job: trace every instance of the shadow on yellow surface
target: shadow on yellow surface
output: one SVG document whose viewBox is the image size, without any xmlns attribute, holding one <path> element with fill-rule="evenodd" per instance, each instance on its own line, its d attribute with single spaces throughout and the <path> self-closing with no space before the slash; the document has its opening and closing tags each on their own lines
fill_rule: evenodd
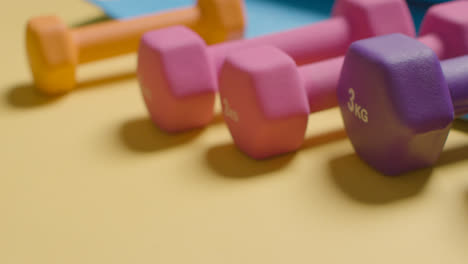
<svg viewBox="0 0 468 264">
<path fill-rule="evenodd" d="M 6 95 L 6 99 L 9 104 L 10 105 L 17 108 L 33 108 L 47 105 L 56 101 L 62 98 L 67 94 L 61 95 L 49 95 L 42 93 L 36 89 L 35 84 L 29 83 L 31 84 L 17 84 L 10 88 Z M 116 82 L 132 79 L 136 77 L 136 73 L 132 72 L 127 73 L 108 76 L 100 78 L 88 80 L 82 82 L 77 85 L 76 90 L 81 90 L 98 87 L 99 86 Z"/>
<path fill-rule="evenodd" d="M 149 117 L 136 118 L 129 120 L 123 123 L 119 129 L 118 134 L 124 146 L 130 150 L 138 152 L 152 152 L 170 148 L 187 143 L 197 138 L 205 130 L 202 128 L 194 129 L 186 132 L 176 133 L 169 133 L 162 130 L 156 126 Z M 214 114 L 213 122 L 209 126 L 223 123 L 224 121 L 223 117 L 221 113 Z"/>
<path fill-rule="evenodd" d="M 119 136 L 125 147 L 135 152 L 143 152 L 141 153 L 158 151 L 178 146 L 191 141 L 201 134 L 202 129 L 194 130 L 189 132 L 176 134 L 169 134 L 156 127 L 149 118 L 140 118 L 129 120 L 121 125 L 119 129 Z"/>
<path fill-rule="evenodd" d="M 467 188 L 465 192 L 465 212 L 467 223 L 468 226 L 468 185 Z"/>
<path fill-rule="evenodd" d="M 304 149 L 316 147 L 324 144 L 329 143 L 347 138 L 346 130 L 342 129 L 337 129 L 332 131 L 331 131 L 310 137 L 306 138 L 303 145 L 301 149 Z"/>
<path fill-rule="evenodd" d="M 256 160 L 249 157 L 237 149 L 234 143 L 228 143 L 210 148 L 206 154 L 206 160 L 210 168 L 211 168 L 219 174 L 231 178 L 248 178 L 267 174 L 283 168 L 292 160 L 296 153 L 290 153 L 269 159 L 263 160 Z M 301 149 L 314 147 L 345 138 L 347 133 L 342 129 L 341 129 L 307 138 L 304 143 Z"/>
<path fill-rule="evenodd" d="M 76 90 L 79 91 L 86 89 L 92 88 L 96 88 L 96 87 L 109 84 L 128 80 L 136 78 L 136 72 L 131 71 L 133 72 L 127 72 L 110 75 L 94 79 L 87 80 L 79 83 Z"/>
<path fill-rule="evenodd" d="M 73 23 L 69 26 L 72 28 L 76 28 L 91 25 L 98 23 L 109 21 L 111 20 L 111 18 L 104 14 L 99 16 L 94 17 L 81 21 L 74 23 Z"/>
<path fill-rule="evenodd" d="M 255 160 L 240 152 L 233 143 L 227 143 L 229 144 L 220 145 L 210 148 L 206 153 L 206 161 L 209 166 L 220 175 L 230 178 L 245 179 L 270 173 L 278 170 L 286 166 L 291 161 L 294 156 L 294 153 L 283 155 L 275 158 L 262 161 Z"/>
<path fill-rule="evenodd" d="M 49 96 L 38 91 L 33 84 L 17 84 L 10 88 L 10 89 L 6 94 L 6 100 L 8 103 L 10 105 L 17 108 L 31 108 L 38 107 L 52 103 L 63 97 L 61 96 Z"/>
<path fill-rule="evenodd" d="M 417 195 L 422 191 L 429 180 L 434 168 L 428 168 L 398 176 L 391 177 L 383 175 L 372 168 L 362 161 L 357 155 L 353 153 L 336 158 L 330 161 L 330 169 L 332 178 L 334 182 L 340 190 L 352 199 L 365 204 L 372 204 L 376 205 L 394 202 L 404 199 L 410 198 Z M 463 146 L 457 148 L 447 149 L 441 155 L 435 167 L 448 165 L 468 159 L 468 146 Z"/>
<path fill-rule="evenodd" d="M 223 114 L 220 112 L 214 114 L 212 122 L 207 126 L 209 126 L 219 124 L 224 124 L 225 122 Z"/>
<path fill-rule="evenodd" d="M 468 159 L 468 145 L 467 145 L 462 146 L 449 148 L 447 148 L 442 152 L 440 157 L 438 161 L 435 166 L 441 166 L 452 165 L 458 162 L 465 161 Z"/>
<path fill-rule="evenodd" d="M 468 133 L 468 121 L 459 120 L 455 120 L 452 125 L 452 128 L 458 131 L 459 131 L 463 132 Z"/>
<path fill-rule="evenodd" d="M 400 176 L 392 177 L 383 175 L 372 168 L 362 161 L 357 155 L 353 153 L 336 158 L 330 161 L 330 169 L 332 180 L 341 191 L 352 199 L 365 204 L 385 204 L 412 197 L 421 192 L 428 181 L 432 170 L 428 169 Z"/>
</svg>

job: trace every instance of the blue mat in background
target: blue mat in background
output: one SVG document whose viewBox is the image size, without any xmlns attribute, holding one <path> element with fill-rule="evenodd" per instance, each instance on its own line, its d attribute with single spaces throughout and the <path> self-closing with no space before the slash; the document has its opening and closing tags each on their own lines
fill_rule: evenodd
<svg viewBox="0 0 468 264">
<path fill-rule="evenodd" d="M 246 36 L 251 37 L 284 30 L 323 20 L 329 17 L 333 3 L 331 0 L 262 0 L 246 0 L 248 22 L 248 26 Z M 87 0 L 102 9 L 110 18 L 123 19 L 148 14 L 164 10 L 194 5 L 195 0 L 141 0 L 137 1 L 125 0 Z M 427 0 L 423 4 L 421 0 L 413 0 L 410 6 L 417 28 L 419 26 L 426 10 L 430 5 Z"/>
</svg>

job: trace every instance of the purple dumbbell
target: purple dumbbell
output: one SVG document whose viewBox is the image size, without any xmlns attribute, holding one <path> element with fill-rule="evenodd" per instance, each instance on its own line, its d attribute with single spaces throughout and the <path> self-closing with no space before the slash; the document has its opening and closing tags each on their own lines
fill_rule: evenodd
<svg viewBox="0 0 468 264">
<path fill-rule="evenodd" d="M 436 162 L 443 148 L 454 117 L 468 113 L 468 55 L 440 62 L 432 49 L 413 39 L 399 34 L 393 34 L 359 41 L 352 44 L 346 56 L 337 90 L 338 100 L 347 133 L 358 155 L 371 166 L 387 175 L 395 175 L 430 166 Z"/>
</svg>

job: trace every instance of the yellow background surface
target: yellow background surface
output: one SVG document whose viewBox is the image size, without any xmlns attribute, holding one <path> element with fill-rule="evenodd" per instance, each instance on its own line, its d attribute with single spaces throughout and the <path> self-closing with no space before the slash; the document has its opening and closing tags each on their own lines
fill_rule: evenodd
<svg viewBox="0 0 468 264">
<path fill-rule="evenodd" d="M 59 98 L 47 98 L 34 92 L 24 50 L 24 29 L 27 18 L 34 15 L 51 13 L 59 14 L 71 25 L 101 16 L 96 9 L 79 1 L 11 1 L 4 6 L 1 17 L 0 136 L 0 264 L 103 263 L 201 263 L 205 264 L 238 263 L 427 263 L 468 264 L 468 125 L 457 121 L 440 160 L 433 168 L 394 178 L 385 177 L 372 170 L 359 160 L 345 136 L 339 111 L 331 110 L 311 116 L 305 145 L 299 152 L 264 162 L 255 162 L 238 152 L 221 120 L 205 129 L 178 135 L 166 135 L 151 125 L 145 110 L 134 75 L 135 56 L 79 67 L 80 89 Z"/>
</svg>

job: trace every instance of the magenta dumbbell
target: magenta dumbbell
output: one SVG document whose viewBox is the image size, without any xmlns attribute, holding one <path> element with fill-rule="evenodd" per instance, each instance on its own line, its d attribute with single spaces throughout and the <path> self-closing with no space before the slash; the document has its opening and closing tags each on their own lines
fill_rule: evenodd
<svg viewBox="0 0 468 264">
<path fill-rule="evenodd" d="M 371 166 L 387 175 L 394 175 L 430 166 L 434 164 L 442 151 L 454 117 L 468 113 L 468 56 L 458 57 L 440 62 L 432 50 L 413 39 L 396 34 L 355 42 L 347 53 L 337 91 L 339 103 L 347 133 L 358 155 Z"/>
<path fill-rule="evenodd" d="M 296 150 L 303 144 L 309 113 L 315 112 L 337 106 L 336 90 L 344 58 L 340 57 L 308 65 L 297 67 L 293 60 L 283 52 L 273 48 L 258 47 L 229 54 L 220 75 L 219 83 L 224 117 L 236 145 L 246 154 L 257 159 L 266 158 Z M 456 1 L 451 3 L 441 4 L 431 8 L 424 19 L 422 31 L 425 35 L 418 39 L 434 50 L 440 58 L 447 58 L 468 53 L 468 21 L 465 17 L 468 10 L 468 1 Z M 449 31 L 461 32 L 455 35 L 439 35 L 438 27 L 443 27 Z M 356 108 L 362 120 L 368 119 L 366 109 Z"/>
<path fill-rule="evenodd" d="M 333 10 L 333 17 L 326 21 L 297 29 L 247 40 L 236 41 L 207 47 L 203 40 L 195 33 L 186 28 L 176 27 L 150 32 L 143 36 L 140 46 L 138 58 L 138 77 L 146 105 L 153 121 L 162 129 L 171 132 L 182 131 L 203 126 L 212 121 L 215 96 L 218 89 L 217 80 L 218 73 L 226 55 L 232 51 L 262 45 L 272 45 L 284 51 L 296 61 L 299 65 L 337 56 L 343 55 L 350 44 L 355 40 L 373 36 L 398 32 L 413 36 L 415 31 L 407 5 L 403 0 L 337 0 Z"/>
</svg>

